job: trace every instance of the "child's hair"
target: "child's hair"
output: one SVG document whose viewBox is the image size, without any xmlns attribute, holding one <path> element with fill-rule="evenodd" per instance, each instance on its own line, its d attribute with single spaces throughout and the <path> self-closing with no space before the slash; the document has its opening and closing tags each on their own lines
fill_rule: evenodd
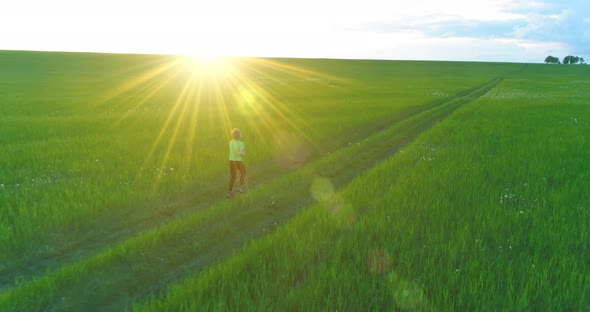
<svg viewBox="0 0 590 312">
<path fill-rule="evenodd" d="M 240 140 L 242 136 L 240 130 L 236 128 L 234 128 L 231 133 L 232 138 L 235 140 Z"/>
</svg>

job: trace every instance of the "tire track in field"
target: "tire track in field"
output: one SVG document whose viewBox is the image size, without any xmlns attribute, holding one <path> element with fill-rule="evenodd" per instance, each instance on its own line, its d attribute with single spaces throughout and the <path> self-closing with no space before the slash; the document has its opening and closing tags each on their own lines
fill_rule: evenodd
<svg viewBox="0 0 590 312">
<path fill-rule="evenodd" d="M 208 208 L 215 204 L 225 200 L 219 186 L 227 184 L 227 178 L 223 176 L 210 181 L 203 187 L 193 192 L 185 191 L 174 197 L 173 201 L 161 200 L 122 211 L 116 209 L 107 217 L 100 217 L 80 226 L 81 230 L 75 230 L 64 233 L 51 233 L 40 239 L 33 247 L 21 252 L 5 263 L 0 264 L 0 293 L 5 290 L 54 268 L 72 263 L 109 248 L 118 243 L 152 228 L 178 220 L 188 215 Z M 249 176 L 255 176 L 257 181 L 269 181 L 283 173 L 272 172 L 260 165 L 256 167 L 249 167 Z M 422 111 L 422 110 L 407 112 L 408 116 L 412 116 Z M 52 241 L 61 242 L 60 246 L 50 245 Z M 370 129 L 374 132 L 378 129 Z M 309 161 L 315 160 L 311 157 Z"/>
<path fill-rule="evenodd" d="M 18 281 L 23 282 L 54 268 L 70 264 L 93 255 L 149 229 L 180 219 L 192 213 L 208 208 L 222 200 L 219 185 L 225 185 L 227 181 L 225 175 L 212 181 L 193 192 L 184 192 L 176 196 L 171 200 L 161 200 L 136 206 L 131 209 L 112 209 L 108 216 L 95 218 L 80 225 L 69 231 L 65 230 L 54 233 L 48 233 L 31 247 L 14 256 L 11 260 L 0 265 L 0 292 L 15 286 Z M 453 97 L 433 101 L 410 110 L 386 117 L 352 133 L 347 137 L 353 141 L 362 141 L 365 137 L 382 131 L 392 125 L 396 124 L 455 99 L 467 95 L 483 86 L 480 85 L 457 94 Z M 269 181 L 281 175 L 262 166 L 257 166 L 248 170 L 260 181 Z M 343 146 L 333 145 L 322 152 L 327 154 Z M 313 161 L 322 156 L 317 154 L 308 161 Z M 341 180 L 346 181 L 345 174 L 341 174 Z"/>
<path fill-rule="evenodd" d="M 137 254 L 122 256 L 90 272 L 86 272 L 75 281 L 60 281 L 43 304 L 44 309 L 55 310 L 83 310 L 118 311 L 130 306 L 134 302 L 158 294 L 170 284 L 229 256 L 249 241 L 263 236 L 295 215 L 298 211 L 314 202 L 309 192 L 309 186 L 315 176 L 329 177 L 337 190 L 347 184 L 357 175 L 362 173 L 384 159 L 394 154 L 420 134 L 448 116 L 458 108 L 483 95 L 502 81 L 502 76 L 476 87 L 469 89 L 443 101 L 438 101 L 427 110 L 421 110 L 397 125 L 391 126 L 335 153 L 339 154 L 317 160 L 307 166 L 330 158 L 330 162 L 314 169 L 313 175 L 307 174 L 298 177 L 298 183 L 277 189 L 272 187 L 270 183 L 265 186 L 267 197 L 250 200 L 249 194 L 233 200 L 246 202 L 248 209 L 226 211 L 220 216 L 171 236 L 154 247 Z M 357 145 L 361 146 L 352 157 L 347 153 Z M 13 295 L 24 287 L 20 285 L 8 291 Z"/>
<path fill-rule="evenodd" d="M 295 215 L 300 209 L 314 202 L 311 195 L 298 200 L 290 201 L 285 197 L 285 206 L 278 210 L 272 209 L 268 203 L 260 203 L 252 209 L 235 213 L 218 223 L 213 224 L 183 236 L 188 239 L 196 237 L 219 237 L 213 243 L 205 248 L 202 253 L 195 253 L 189 244 L 180 245 L 173 248 L 163 247 L 152 252 L 152 257 L 165 257 L 175 264 L 174 269 L 166 273 L 158 272 L 150 272 L 155 276 L 151 280 L 150 286 L 139 289 L 129 297 L 111 297 L 110 304 L 104 307 L 114 311 L 123 307 L 128 307 L 139 299 L 144 299 L 160 292 L 170 284 L 209 265 L 229 256 L 250 240 L 261 237 L 271 231 L 273 227 L 285 222 Z M 447 117 L 458 108 L 478 98 L 500 83 L 504 78 L 498 77 L 484 84 L 461 93 L 430 109 L 399 132 L 384 137 L 389 139 L 378 141 L 366 148 L 364 152 L 342 159 L 341 163 L 330 170 L 322 171 L 322 176 L 330 178 L 337 189 L 350 182 L 356 175 L 361 174 L 386 158 L 394 154 L 422 133 Z M 308 192 L 311 178 L 296 187 L 290 188 L 288 192 L 300 194 Z"/>
</svg>

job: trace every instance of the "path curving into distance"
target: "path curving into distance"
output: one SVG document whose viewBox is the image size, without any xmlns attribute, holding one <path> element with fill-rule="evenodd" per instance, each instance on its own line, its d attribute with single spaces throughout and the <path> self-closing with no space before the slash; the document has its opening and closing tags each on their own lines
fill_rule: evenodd
<svg viewBox="0 0 590 312">
<path fill-rule="evenodd" d="M 215 195 L 219 185 L 225 185 L 225 178 L 194 194 L 187 194 L 172 204 L 157 203 L 145 214 L 132 218 L 122 218 L 100 231 L 81 237 L 57 250 L 20 262 L 16 259 L 1 269 L 0 310 L 81 310 L 120 311 L 136 302 L 159 293 L 169 284 L 230 256 L 249 241 L 267 234 L 315 201 L 309 187 L 317 177 L 328 179 L 336 190 L 347 184 L 355 177 L 395 153 L 460 107 L 482 96 L 501 82 L 504 78 L 499 77 L 445 99 L 430 103 L 410 113 L 402 120 L 396 123 L 376 125 L 371 134 L 287 174 L 273 176 L 271 172 L 263 172 L 264 181 L 245 194 L 239 194 L 229 201 Z"/>
</svg>

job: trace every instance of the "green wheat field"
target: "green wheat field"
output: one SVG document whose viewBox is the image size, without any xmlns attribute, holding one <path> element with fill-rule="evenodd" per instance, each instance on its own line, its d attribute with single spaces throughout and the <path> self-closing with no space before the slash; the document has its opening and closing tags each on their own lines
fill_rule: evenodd
<svg viewBox="0 0 590 312">
<path fill-rule="evenodd" d="M 183 56 L 0 51 L 0 311 L 543 311 L 590 311 L 590 67 L 579 65 L 404 61 L 254 58 L 228 58 L 206 62 Z M 230 130 L 241 128 L 246 146 L 247 192 L 226 200 Z"/>
</svg>

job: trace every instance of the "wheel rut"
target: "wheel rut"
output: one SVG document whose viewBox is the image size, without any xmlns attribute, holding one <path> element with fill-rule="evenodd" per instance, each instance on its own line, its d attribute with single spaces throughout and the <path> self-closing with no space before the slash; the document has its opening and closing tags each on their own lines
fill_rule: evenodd
<svg viewBox="0 0 590 312">
<path fill-rule="evenodd" d="M 3 278 L 4 293 L 0 293 L 0 307 L 6 298 L 28 287 L 35 288 L 35 283 L 44 278 L 55 280 L 51 293 L 38 299 L 40 307 L 49 310 L 81 310 L 120 311 L 133 303 L 160 293 L 171 283 L 228 257 L 252 240 L 266 235 L 314 202 L 308 187 L 317 176 L 329 179 L 337 190 L 349 183 L 354 177 L 394 154 L 421 134 L 446 118 L 457 109 L 483 95 L 500 83 L 504 78 L 498 77 L 442 101 L 433 102 L 424 109 L 418 110 L 397 124 L 386 127 L 364 139 L 355 142 L 288 174 L 272 178 L 248 192 L 230 200 L 195 201 L 197 196 L 210 197 L 205 195 L 216 192 L 211 188 L 206 189 L 171 208 L 169 207 L 128 223 L 120 223 L 109 228 L 106 236 L 89 236 L 72 243 L 55 255 L 31 260 L 41 260 L 41 264 L 28 271 L 19 271 L 18 267 L 9 272 L 9 279 L 22 274 L 33 280 L 15 286 L 13 280 Z M 109 247 L 126 243 L 158 226 L 169 232 L 152 245 L 118 256 L 113 256 L 103 263 L 91 264 L 95 254 L 107 252 Z M 222 205 L 218 213 L 212 213 L 201 218 L 197 222 L 174 228 L 174 223 L 183 222 L 192 215 Z M 91 268 L 71 279 L 66 279 L 68 266 L 78 266 Z M 178 216 L 164 222 L 156 220 L 171 211 Z M 51 269 L 61 265 L 61 271 Z M 81 248 L 86 257 L 77 252 Z M 47 275 L 41 274 L 47 270 Z"/>
</svg>

